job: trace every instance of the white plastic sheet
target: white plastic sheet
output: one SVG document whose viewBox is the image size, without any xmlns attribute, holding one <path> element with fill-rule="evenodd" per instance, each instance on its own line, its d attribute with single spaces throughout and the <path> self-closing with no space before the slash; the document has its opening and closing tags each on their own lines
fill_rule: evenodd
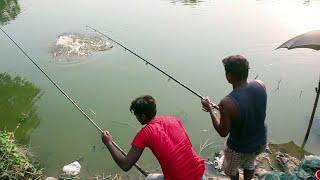
<svg viewBox="0 0 320 180">
<path fill-rule="evenodd" d="M 63 167 L 63 173 L 64 171 L 67 175 L 71 175 L 74 176 L 80 173 L 81 166 L 79 162 L 77 161 L 73 162 L 72 163 L 67 165 Z"/>
</svg>

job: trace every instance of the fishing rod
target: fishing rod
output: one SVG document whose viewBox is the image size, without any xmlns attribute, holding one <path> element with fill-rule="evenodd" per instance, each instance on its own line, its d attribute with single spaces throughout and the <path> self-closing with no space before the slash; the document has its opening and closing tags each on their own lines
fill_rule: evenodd
<svg viewBox="0 0 320 180">
<path fill-rule="evenodd" d="M 48 76 L 46 72 L 27 54 L 11 37 L 0 27 L 0 30 L 13 42 L 28 59 L 40 70 L 55 87 L 71 102 L 80 112 L 81 114 L 85 116 L 87 120 L 93 124 L 102 134 L 103 132 L 103 131 L 80 107 L 81 106 L 78 106 L 72 98 L 66 94 L 62 88 L 52 79 Z M 146 177 L 147 175 L 148 177 L 148 173 L 146 172 L 137 164 L 137 163 L 133 165 Z M 126 153 L 121 149 L 119 145 L 117 145 L 113 140 L 112 143 L 125 157 L 126 155 Z"/>
<path fill-rule="evenodd" d="M 146 65 L 150 65 L 157 70 L 168 77 L 169 77 L 169 81 L 171 79 L 173 80 L 180 85 L 195 95 L 201 99 L 204 99 L 204 97 L 187 86 L 170 75 L 153 64 L 149 61 L 139 55 L 128 48 L 110 37 L 96 29 L 88 25 L 85 26 L 87 27 L 98 33 L 115 43 L 123 48 L 127 51 L 134 55 L 146 63 Z M 219 106 L 213 103 L 211 103 L 212 107 L 218 110 L 219 110 Z"/>
</svg>

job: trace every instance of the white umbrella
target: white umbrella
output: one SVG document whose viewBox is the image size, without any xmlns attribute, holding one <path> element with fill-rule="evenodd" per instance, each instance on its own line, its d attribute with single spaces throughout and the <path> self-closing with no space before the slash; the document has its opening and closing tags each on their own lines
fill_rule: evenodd
<svg viewBox="0 0 320 180">
<path fill-rule="evenodd" d="M 295 37 L 287 41 L 275 49 L 284 48 L 290 49 L 297 48 L 308 48 L 316 50 L 320 50 L 320 30 L 313 30 L 315 31 L 310 31 L 301 35 Z"/>
<path fill-rule="evenodd" d="M 310 31 L 308 32 L 295 37 L 287 41 L 275 49 L 284 48 L 290 49 L 299 48 L 308 48 L 316 50 L 320 50 L 320 30 L 313 30 L 315 31 Z M 304 140 L 302 144 L 302 148 L 304 148 L 305 145 L 309 135 L 313 121 L 315 113 L 319 98 L 320 90 L 320 76 L 319 79 L 318 88 L 316 88 L 316 96 L 314 104 L 309 123 L 307 132 L 306 133 Z"/>
</svg>

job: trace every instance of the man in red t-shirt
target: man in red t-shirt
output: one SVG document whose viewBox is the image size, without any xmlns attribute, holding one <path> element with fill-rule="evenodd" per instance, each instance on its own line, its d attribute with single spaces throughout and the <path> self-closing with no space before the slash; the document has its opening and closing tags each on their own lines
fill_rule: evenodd
<svg viewBox="0 0 320 180">
<path fill-rule="evenodd" d="M 139 159 L 145 147 L 149 147 L 160 163 L 163 174 L 164 180 L 200 180 L 204 173 L 205 167 L 203 160 L 199 157 L 193 149 L 191 143 L 180 119 L 173 116 L 156 116 L 156 103 L 154 98 L 148 94 L 144 96 L 140 96 L 131 102 L 130 111 L 135 115 L 137 120 L 143 125 L 145 125 L 137 134 L 131 143 L 132 147 L 126 156 L 123 156 L 117 148 L 112 143 L 112 137 L 109 132 L 105 131 L 102 135 L 102 140 L 107 147 L 116 163 L 125 171 L 128 171 Z"/>
</svg>

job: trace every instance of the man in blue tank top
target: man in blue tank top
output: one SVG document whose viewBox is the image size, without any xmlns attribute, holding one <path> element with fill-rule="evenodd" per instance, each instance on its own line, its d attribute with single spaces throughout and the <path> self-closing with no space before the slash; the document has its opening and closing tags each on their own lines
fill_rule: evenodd
<svg viewBox="0 0 320 180">
<path fill-rule="evenodd" d="M 230 56 L 222 60 L 224 65 L 226 78 L 233 88 L 232 92 L 222 99 L 219 105 L 220 116 L 217 115 L 213 108 L 213 104 L 209 98 L 204 98 L 201 102 L 204 111 L 209 112 L 214 127 L 221 137 L 227 137 L 226 146 L 224 150 L 224 154 L 223 171 L 232 179 L 239 179 L 239 175 L 238 168 L 244 168 L 244 179 L 252 179 L 254 174 L 254 162 L 257 155 L 265 148 L 267 141 L 267 130 L 265 124 L 267 98 L 266 89 L 264 84 L 261 80 L 247 81 L 249 66 L 247 59 L 239 55 Z"/>
</svg>

